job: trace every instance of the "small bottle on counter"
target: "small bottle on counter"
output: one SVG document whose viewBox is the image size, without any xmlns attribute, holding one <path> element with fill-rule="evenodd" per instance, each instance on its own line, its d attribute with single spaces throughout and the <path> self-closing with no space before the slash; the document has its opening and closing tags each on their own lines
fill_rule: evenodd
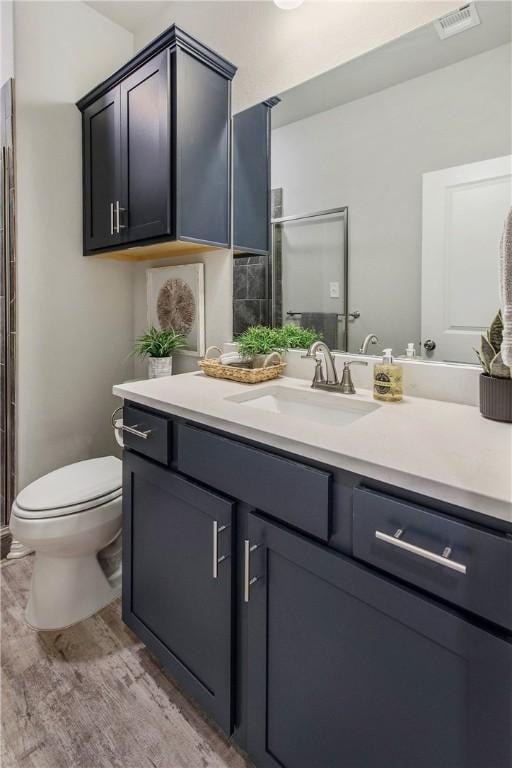
<svg viewBox="0 0 512 768">
<path fill-rule="evenodd" d="M 383 358 L 381 363 L 374 364 L 374 378 L 373 397 L 378 400 L 390 402 L 394 402 L 401 401 L 403 396 L 402 373 L 402 366 L 394 363 L 392 355 L 392 349 L 383 349 Z"/>
<path fill-rule="evenodd" d="M 416 352 L 414 342 L 409 342 L 405 351 L 405 356 L 408 358 L 415 358 L 416 356 Z"/>
</svg>

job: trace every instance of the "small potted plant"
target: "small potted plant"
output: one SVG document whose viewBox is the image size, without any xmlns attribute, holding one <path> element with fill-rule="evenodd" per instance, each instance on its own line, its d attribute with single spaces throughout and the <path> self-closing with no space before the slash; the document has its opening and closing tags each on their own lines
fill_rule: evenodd
<svg viewBox="0 0 512 768">
<path fill-rule="evenodd" d="M 136 341 L 133 352 L 138 356 L 149 359 L 149 377 L 151 378 L 172 375 L 172 354 L 186 346 L 184 335 L 177 332 L 172 328 L 168 328 L 159 330 L 152 326 L 141 336 Z"/>
<path fill-rule="evenodd" d="M 239 353 L 243 359 L 250 363 L 255 368 L 264 367 L 265 361 L 270 360 L 269 355 L 277 352 L 281 353 L 284 349 L 279 347 L 277 336 L 274 328 L 263 326 L 251 326 L 244 331 L 237 339 Z"/>
<path fill-rule="evenodd" d="M 282 327 L 254 326 L 250 327 L 236 339 L 240 355 L 250 361 L 254 368 L 263 367 L 266 361 L 270 361 L 269 355 L 276 352 L 281 355 L 289 349 L 307 349 L 312 342 L 320 338 L 318 333 L 310 329 L 304 329 L 290 324 Z"/>
<path fill-rule="evenodd" d="M 500 310 L 495 317 L 485 335 L 482 335 L 480 350 L 477 354 L 483 369 L 480 379 L 480 413 L 487 418 L 505 422 L 512 422 L 512 386 L 511 369 L 504 364 L 501 354 L 501 347 L 503 335 L 503 320 Z"/>
</svg>

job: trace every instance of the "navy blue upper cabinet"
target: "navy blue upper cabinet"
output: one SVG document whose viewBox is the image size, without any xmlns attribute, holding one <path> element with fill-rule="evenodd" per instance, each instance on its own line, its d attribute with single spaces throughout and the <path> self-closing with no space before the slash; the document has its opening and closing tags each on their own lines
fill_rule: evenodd
<svg viewBox="0 0 512 768">
<path fill-rule="evenodd" d="M 83 118 L 84 255 L 110 253 L 117 258 L 157 258 L 171 252 L 230 246 L 230 202 L 231 82 L 237 68 L 174 25 L 129 62 L 78 102 Z"/>
<path fill-rule="evenodd" d="M 270 144 L 271 124 L 271 108 L 279 102 L 279 98 L 273 98 L 235 115 L 233 121 L 233 163 L 234 167 L 233 180 L 233 231 L 234 249 L 238 251 L 259 254 L 268 254 L 271 248 L 270 201 L 271 190 L 270 167 L 271 148 Z"/>
<path fill-rule="evenodd" d="M 114 226 L 115 205 L 121 196 L 121 144 L 119 138 L 121 134 L 120 123 L 120 87 L 115 86 L 88 106 L 83 113 L 84 176 L 83 181 L 84 207 L 84 248 L 85 252 L 112 247 L 119 246 L 121 239 Z"/>
</svg>

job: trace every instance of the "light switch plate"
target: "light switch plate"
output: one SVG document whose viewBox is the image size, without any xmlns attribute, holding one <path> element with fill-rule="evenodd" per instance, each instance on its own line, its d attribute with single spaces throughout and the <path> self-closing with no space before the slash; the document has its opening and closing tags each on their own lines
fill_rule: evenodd
<svg viewBox="0 0 512 768">
<path fill-rule="evenodd" d="M 329 285 L 329 292 L 330 298 L 339 298 L 340 295 L 339 282 L 330 282 Z"/>
</svg>

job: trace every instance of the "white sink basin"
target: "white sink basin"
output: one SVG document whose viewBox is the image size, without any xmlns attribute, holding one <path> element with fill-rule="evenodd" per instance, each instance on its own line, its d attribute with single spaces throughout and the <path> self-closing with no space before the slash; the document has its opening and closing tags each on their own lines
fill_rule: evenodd
<svg viewBox="0 0 512 768">
<path fill-rule="evenodd" d="M 280 385 L 275 385 L 263 388 L 253 392 L 230 396 L 226 400 L 272 413 L 294 417 L 303 420 L 327 424 L 333 426 L 345 426 L 371 413 L 381 407 L 377 404 L 353 399 L 352 395 L 343 395 L 336 393 L 328 393 L 317 390 L 300 390 Z"/>
</svg>

